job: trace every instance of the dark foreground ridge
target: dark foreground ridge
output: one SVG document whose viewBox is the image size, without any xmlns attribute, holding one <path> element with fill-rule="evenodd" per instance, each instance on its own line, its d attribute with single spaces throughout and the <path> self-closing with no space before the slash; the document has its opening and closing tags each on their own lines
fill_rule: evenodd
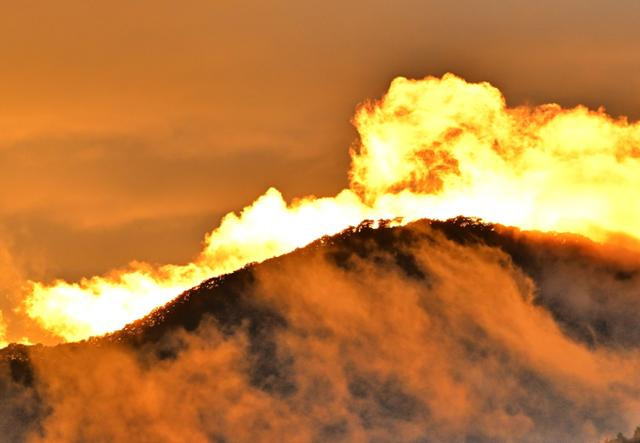
<svg viewBox="0 0 640 443">
<path fill-rule="evenodd" d="M 553 339 L 583 355 L 636 352 L 640 341 L 639 261 L 578 236 L 530 233 L 460 217 L 446 221 L 422 220 L 401 228 L 367 222 L 288 254 L 206 281 L 118 332 L 77 343 L 52 347 L 11 345 L 0 352 L 0 427 L 5 441 L 50 440 L 95 441 L 98 435 L 109 441 L 127 441 L 128 435 L 115 433 L 106 438 L 100 422 L 146 433 L 144 441 L 172 441 L 164 413 L 148 411 L 146 400 L 133 401 L 148 379 L 158 399 L 173 397 L 164 390 L 183 389 L 191 394 L 169 407 L 193 411 L 193 441 L 242 441 L 298 438 L 302 441 L 449 441 L 472 442 L 505 441 L 581 441 L 630 429 L 624 418 L 626 401 L 637 401 L 631 382 L 611 381 L 612 387 L 577 393 L 564 387 L 571 382 L 571 369 L 547 370 L 519 355 L 524 352 L 494 327 L 514 316 L 500 313 L 485 323 L 481 318 L 506 308 L 497 294 L 512 285 L 525 309 L 546 312 L 559 331 Z M 127 414 L 110 407 L 120 385 L 134 380 L 131 402 L 113 404 L 132 408 Z M 114 392 L 105 393 L 93 385 L 122 377 Z M 238 378 L 235 394 L 208 391 Z M 514 283 L 486 287 L 488 272 L 502 272 L 495 280 Z M 227 413 L 243 404 L 240 422 L 247 422 L 242 427 Z M 279 411 L 277 417 L 264 418 L 263 403 Z M 393 340 L 404 349 L 394 362 Z M 486 387 L 502 376 L 503 386 Z M 414 336 L 421 327 L 430 332 Z M 616 441 L 637 441 L 621 436 Z"/>
</svg>

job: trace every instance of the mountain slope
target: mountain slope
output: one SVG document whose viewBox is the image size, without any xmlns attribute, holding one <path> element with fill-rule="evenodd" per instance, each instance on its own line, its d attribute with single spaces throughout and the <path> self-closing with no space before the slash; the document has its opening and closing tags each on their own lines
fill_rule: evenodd
<svg viewBox="0 0 640 443">
<path fill-rule="evenodd" d="M 404 227 L 362 225 L 280 257 L 205 282 L 121 331 L 84 342 L 50 348 L 13 346 L 2 351 L 0 429 L 9 440 L 78 441 L 128 441 L 134 436 L 141 441 L 476 441 L 594 441 L 630 428 L 639 418 L 629 413 L 640 405 L 640 384 L 636 376 L 640 327 L 635 320 L 640 301 L 637 295 L 640 261 L 635 253 L 589 242 L 581 237 L 530 233 L 460 218 L 443 222 L 423 220 Z"/>
</svg>

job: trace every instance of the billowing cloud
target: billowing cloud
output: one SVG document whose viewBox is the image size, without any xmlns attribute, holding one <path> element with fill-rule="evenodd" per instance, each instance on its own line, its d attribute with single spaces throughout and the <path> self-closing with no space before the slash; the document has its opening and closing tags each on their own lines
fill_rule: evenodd
<svg viewBox="0 0 640 443">
<path fill-rule="evenodd" d="M 125 442 L 134 436 L 150 441 L 355 441 L 455 441 L 595 442 L 638 424 L 637 346 L 632 340 L 638 325 L 628 322 L 624 331 L 615 329 L 602 340 L 579 333 L 591 324 L 597 337 L 600 322 L 624 323 L 626 314 L 614 308 L 631 297 L 634 272 L 615 250 L 573 237 L 532 234 L 460 220 L 443 223 L 420 222 L 404 228 L 369 228 L 365 226 L 316 243 L 304 249 L 205 283 L 156 313 L 121 332 L 93 342 L 27 350 L 27 361 L 18 347 L 8 349 L 4 355 L 14 354 L 13 370 L 7 370 L 5 385 L 17 410 L 31 411 L 20 430 L 28 441 L 108 440 Z M 619 283 L 600 294 L 602 279 L 615 279 Z M 557 291 L 563 291 L 566 310 L 557 308 Z M 599 307 L 603 318 L 595 319 L 583 312 Z M 567 292 L 577 281 L 586 289 L 580 294 Z M 547 281 L 552 269 L 565 280 Z"/>
<path fill-rule="evenodd" d="M 360 106 L 353 121 L 361 137 L 351 150 L 350 186 L 332 197 L 317 198 L 312 196 L 288 201 L 273 186 L 240 213 L 229 213 L 205 238 L 201 254 L 186 264 L 157 266 L 152 263 L 135 262 L 126 268 L 78 281 L 32 282 L 25 303 L 27 313 L 45 328 L 68 342 L 113 331 L 149 312 L 205 278 L 231 272 L 247 264 L 287 253 L 324 235 L 331 235 L 367 219 L 393 219 L 402 224 L 424 217 L 443 219 L 464 215 L 528 229 L 577 233 L 603 242 L 613 236 L 638 237 L 639 210 L 628 204 L 638 186 L 640 125 L 580 106 L 566 110 L 557 105 L 508 107 L 500 90 L 487 83 L 471 83 L 449 73 L 440 78 L 430 76 L 420 80 L 395 79 L 383 99 Z"/>
<path fill-rule="evenodd" d="M 454 3 L 405 0 L 391 4 L 385 1 L 325 2 L 319 5 L 279 0 L 268 6 L 254 0 L 241 7 L 229 2 L 184 1 L 179 8 L 166 2 L 111 2 L 92 6 L 73 0 L 62 5 L 36 0 L 37 8 L 19 4 L 5 5 L 0 18 L 0 98 L 0 221 L 13 220 L 7 234 L 30 250 L 39 250 L 48 267 L 45 273 L 26 271 L 29 278 L 77 277 L 100 274 L 135 259 L 171 263 L 186 261 L 197 253 L 199 240 L 222 214 L 241 207 L 272 185 L 288 196 L 331 195 L 345 186 L 348 157 L 344 149 L 356 135 L 348 122 L 355 105 L 366 97 L 380 97 L 391 79 L 399 75 L 418 78 L 453 71 L 472 81 L 487 80 L 500 87 L 511 104 L 557 102 L 568 108 L 581 102 L 594 110 L 603 105 L 613 114 L 638 118 L 639 61 L 636 56 L 638 4 L 634 1 L 540 1 L 527 6 L 513 0 L 491 5 L 466 0 Z M 99 246 L 117 235 L 126 246 L 135 242 L 140 231 L 157 233 L 166 243 L 166 252 L 159 252 L 151 240 L 137 241 L 135 249 L 87 247 L 85 239 Z M 62 244 L 41 241 L 57 223 L 77 233 Z M 182 238 L 172 228 L 186 216 L 197 222 L 187 224 Z"/>
</svg>

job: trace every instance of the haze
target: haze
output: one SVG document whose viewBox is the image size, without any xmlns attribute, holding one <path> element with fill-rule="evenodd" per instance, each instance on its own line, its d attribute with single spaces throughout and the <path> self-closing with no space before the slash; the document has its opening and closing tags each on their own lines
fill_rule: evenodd
<svg viewBox="0 0 640 443">
<path fill-rule="evenodd" d="M 220 215 L 245 206 L 273 184 L 289 198 L 308 194 L 329 195 L 347 186 L 348 148 L 356 135 L 349 122 L 358 103 L 381 95 L 395 76 L 421 77 L 453 72 L 471 81 L 487 80 L 504 91 L 509 104 L 557 102 L 566 107 L 581 103 L 593 108 L 603 106 L 612 114 L 640 118 L 640 33 L 637 26 L 640 3 L 633 1 L 448 2 L 440 1 L 265 2 L 193 1 L 71 2 L 28 1 L 5 3 L 0 9 L 0 246 L 0 265 L 25 278 L 44 280 L 100 274 L 135 259 L 163 263 L 183 263 L 198 253 L 203 234 L 218 224 Z"/>
</svg>

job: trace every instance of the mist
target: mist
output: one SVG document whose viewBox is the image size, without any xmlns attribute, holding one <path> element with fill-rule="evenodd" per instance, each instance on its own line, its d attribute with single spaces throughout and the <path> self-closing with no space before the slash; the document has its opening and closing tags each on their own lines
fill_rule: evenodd
<svg viewBox="0 0 640 443">
<path fill-rule="evenodd" d="M 610 244 L 602 246 L 578 236 L 529 233 L 461 218 L 445 222 L 420 221 L 403 227 L 375 229 L 367 223 L 286 255 L 206 282 L 122 331 L 88 341 L 49 348 L 12 346 L 4 351 L 0 427 L 10 441 L 261 441 L 364 441 L 497 442 L 600 441 L 621 431 L 629 433 L 640 421 L 640 383 L 636 370 L 640 356 L 635 339 L 640 330 L 632 318 L 638 269 L 636 252 Z"/>
</svg>

